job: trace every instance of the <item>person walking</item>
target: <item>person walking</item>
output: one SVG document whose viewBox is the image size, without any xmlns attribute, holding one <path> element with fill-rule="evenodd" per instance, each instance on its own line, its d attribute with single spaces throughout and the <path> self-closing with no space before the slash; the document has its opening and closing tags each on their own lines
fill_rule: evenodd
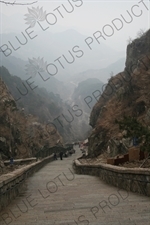
<svg viewBox="0 0 150 225">
<path fill-rule="evenodd" d="M 63 152 L 61 150 L 60 155 L 60 160 L 64 159 L 63 158 Z"/>
<path fill-rule="evenodd" d="M 55 151 L 54 156 L 54 160 L 57 160 L 57 156 Z"/>
<path fill-rule="evenodd" d="M 10 166 L 13 167 L 14 163 L 14 161 L 13 157 L 10 157 Z"/>
</svg>

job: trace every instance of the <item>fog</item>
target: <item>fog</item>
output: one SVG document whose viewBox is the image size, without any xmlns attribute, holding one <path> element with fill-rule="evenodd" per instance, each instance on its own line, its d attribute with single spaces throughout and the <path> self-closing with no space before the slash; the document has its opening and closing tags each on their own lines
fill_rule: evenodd
<svg viewBox="0 0 150 225">
<path fill-rule="evenodd" d="M 74 77 L 80 77 L 80 74 L 87 73 L 86 78 L 95 77 L 99 79 L 103 82 L 107 82 L 110 76 L 110 72 L 114 74 L 123 70 L 125 65 L 126 49 L 129 38 L 135 39 L 140 28 L 145 32 L 149 27 L 149 1 L 83 1 L 79 0 L 53 1 L 48 1 L 39 1 L 32 5 L 12 5 L 0 4 L 1 32 L 1 38 L 0 42 L 1 50 L 1 64 L 7 65 L 13 74 L 17 73 L 10 64 L 14 62 L 13 57 L 23 60 L 22 62 L 25 67 L 22 67 L 21 77 L 29 76 L 31 72 L 31 68 L 30 62 L 35 60 L 38 65 L 42 62 L 48 65 L 47 70 L 48 74 L 65 83 L 74 81 L 77 85 L 81 80 Z M 26 4 L 34 1 L 16 1 L 16 3 Z M 26 67 L 30 69 L 26 72 Z"/>
<path fill-rule="evenodd" d="M 42 58 L 49 63 L 54 63 L 54 61 L 63 55 L 67 58 L 68 51 L 71 51 L 76 45 L 76 51 L 82 51 L 82 53 L 76 56 L 76 60 L 72 63 L 60 62 L 65 65 L 61 65 L 58 61 L 60 67 L 58 70 L 56 78 L 62 80 L 66 80 L 66 74 L 70 76 L 90 69 L 94 70 L 104 68 L 118 60 L 126 57 L 126 51 L 127 41 L 130 37 L 134 39 L 140 29 L 147 30 L 149 27 L 149 1 L 112 1 L 86 1 L 76 0 L 72 1 L 39 1 L 35 4 L 31 5 L 22 5 L 20 6 L 0 4 L 1 8 L 1 44 L 3 51 L 7 47 L 2 45 L 7 45 L 13 52 L 7 57 L 2 54 L 1 60 L 6 60 L 12 56 L 28 61 L 28 58 Z M 25 31 L 30 25 L 29 18 L 32 9 L 36 9 L 41 7 L 42 13 L 48 14 L 45 20 L 37 22 L 33 25 L 33 27 Z M 18 44 L 16 38 L 23 40 L 22 32 L 28 40 L 22 45 Z M 110 74 L 104 76 L 101 74 L 98 78 L 105 82 L 109 78 Z M 33 2 L 31 1 L 20 1 L 21 4 Z M 54 70 L 52 74 L 56 75 Z M 55 68 L 50 69 L 55 70 Z"/>
<path fill-rule="evenodd" d="M 0 35 L 0 65 L 6 68 L 1 67 L 1 77 L 9 88 L 17 104 L 20 109 L 24 108 L 27 116 L 31 114 L 39 118 L 41 122 L 47 124 L 52 123 L 62 136 L 65 141 L 83 140 L 87 138 L 92 129 L 89 124 L 91 112 L 103 92 L 110 77 L 122 72 L 125 69 L 127 44 L 139 37 L 149 29 L 149 1 L 144 0 L 138 1 L 89 1 L 85 0 L 45 1 L 37 1 L 34 5 L 32 0 L 15 0 L 8 1 L 6 0 L 4 4 L 0 0 L 0 22 L 1 26 Z"/>
</svg>

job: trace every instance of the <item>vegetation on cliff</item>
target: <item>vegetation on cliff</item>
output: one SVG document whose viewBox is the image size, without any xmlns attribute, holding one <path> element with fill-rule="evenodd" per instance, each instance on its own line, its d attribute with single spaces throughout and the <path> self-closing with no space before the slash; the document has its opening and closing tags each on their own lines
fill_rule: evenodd
<svg viewBox="0 0 150 225">
<path fill-rule="evenodd" d="M 115 123 L 116 119 L 119 121 L 122 121 L 124 117 L 131 117 L 136 119 L 143 129 L 143 135 L 149 134 L 150 118 L 150 91 L 149 93 L 150 82 L 150 29 L 141 36 L 141 37 L 134 40 L 127 47 L 127 54 L 126 63 L 124 71 L 120 73 L 115 76 L 111 77 L 106 87 L 99 100 L 92 110 L 90 118 L 90 124 L 93 128 L 92 133 L 89 138 L 89 156 L 96 156 L 107 150 L 109 145 L 110 152 L 116 155 L 122 152 L 126 152 L 132 141 L 132 137 L 124 138 L 125 129 L 121 132 L 117 123 Z M 144 149 L 148 150 L 146 146 Z"/>
<path fill-rule="evenodd" d="M 23 109 L 18 110 L 16 103 L 14 99 L 10 93 L 8 88 L 2 79 L 0 79 L 0 159 L 8 159 L 11 157 L 19 158 L 23 158 L 35 156 L 37 152 L 43 148 L 47 149 L 58 144 L 59 139 L 59 143 L 63 143 L 63 139 L 51 124 L 47 125 L 40 122 L 38 118 L 30 114 L 26 115 Z"/>
</svg>

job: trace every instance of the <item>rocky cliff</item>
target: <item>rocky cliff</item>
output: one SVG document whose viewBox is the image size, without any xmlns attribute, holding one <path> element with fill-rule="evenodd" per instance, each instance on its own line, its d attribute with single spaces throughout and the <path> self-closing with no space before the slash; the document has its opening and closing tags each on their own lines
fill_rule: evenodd
<svg viewBox="0 0 150 225">
<path fill-rule="evenodd" d="M 125 116 L 127 117 L 136 118 L 142 125 L 146 127 L 150 126 L 150 71 L 150 29 L 140 37 L 132 41 L 127 47 L 127 54 L 125 67 L 124 71 L 110 78 L 110 79 L 106 87 L 99 100 L 92 110 L 90 117 L 90 124 L 93 128 L 92 133 L 89 138 L 89 156 L 96 156 L 100 154 L 105 151 L 111 152 L 109 154 L 114 156 L 120 153 L 128 152 L 128 147 L 132 146 L 132 137 L 125 138 L 125 130 L 121 132 L 117 123 L 116 124 L 116 120 L 122 120 Z"/>
<path fill-rule="evenodd" d="M 0 67 L 0 75 L 7 86 L 15 101 L 17 105 L 17 107 L 21 110 L 23 107 L 25 115 L 29 115 L 30 114 L 38 118 L 41 123 L 47 124 L 51 123 L 58 131 L 65 141 L 72 141 L 76 138 L 78 141 L 79 136 L 78 127 L 75 127 L 78 129 L 72 129 L 73 127 L 72 120 L 68 119 L 68 117 L 70 117 L 69 109 L 71 112 L 72 110 L 71 106 L 64 102 L 58 94 L 54 94 L 53 92 L 48 92 L 45 88 L 41 88 L 35 83 L 33 79 L 26 80 L 22 80 L 18 77 L 16 76 L 12 76 L 7 69 L 4 66 Z"/>
<path fill-rule="evenodd" d="M 25 109 L 19 110 L 17 107 L 16 103 L 14 99 L 10 93 L 8 88 L 2 79 L 0 77 L 0 159 L 9 159 L 10 157 L 19 158 L 24 158 L 34 156 L 40 150 L 44 147 L 47 148 L 57 145 L 59 139 L 59 143 L 63 143 L 62 138 L 52 125 L 47 125 L 40 123 L 37 117 L 31 115 L 25 115 L 24 110 Z"/>
</svg>

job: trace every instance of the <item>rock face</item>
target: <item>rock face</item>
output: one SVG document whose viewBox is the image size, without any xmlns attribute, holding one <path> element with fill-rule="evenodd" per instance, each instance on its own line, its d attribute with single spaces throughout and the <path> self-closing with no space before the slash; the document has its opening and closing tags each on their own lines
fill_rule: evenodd
<svg viewBox="0 0 150 225">
<path fill-rule="evenodd" d="M 126 67 L 125 69 L 129 71 L 131 73 L 133 72 L 134 68 L 136 68 L 138 63 L 138 65 L 139 67 L 146 68 L 146 66 L 143 61 L 143 59 L 140 63 L 140 58 L 141 60 L 143 56 L 148 55 L 149 55 L 150 51 L 150 45 L 149 41 L 150 35 L 150 30 L 149 30 L 146 32 L 140 37 L 131 42 L 127 47 L 127 56 L 125 65 Z M 139 63 L 138 61 L 139 59 Z"/>
<path fill-rule="evenodd" d="M 72 123 L 70 123 L 70 118 L 71 116 L 69 112 L 69 110 L 72 114 L 75 113 L 76 107 L 74 111 L 74 113 L 71 106 L 64 102 L 58 94 L 55 94 L 49 90 L 51 92 L 49 92 L 44 88 L 42 88 L 38 87 L 36 83 L 34 83 L 34 78 L 31 82 L 31 80 L 22 80 L 18 77 L 16 76 L 12 76 L 6 68 L 2 66 L 1 68 L 0 66 L 0 75 L 7 86 L 12 95 L 16 102 L 18 109 L 22 110 L 26 114 L 30 115 L 28 114 L 34 115 L 34 116 L 39 118 L 39 122 L 47 124 L 51 122 L 52 123 L 53 123 L 56 128 L 61 136 L 63 137 L 64 141 L 72 141 L 75 139 L 79 140 L 78 139 L 80 136 L 78 127 L 77 125 L 75 130 L 71 129 L 73 128 Z M 29 84 L 33 82 L 33 83 L 30 87 Z"/>
<path fill-rule="evenodd" d="M 0 79 L 0 159 L 9 159 L 10 157 L 19 158 L 33 157 L 42 147 L 48 148 L 57 145 L 58 139 L 62 144 L 63 142 L 62 138 L 52 125 L 47 126 L 39 122 L 38 118 L 31 115 L 25 116 L 24 109 L 20 110 L 17 107 L 15 102 L 8 89 L 6 85 L 2 79 Z"/>
<path fill-rule="evenodd" d="M 112 155 L 114 156 L 120 153 L 125 153 L 132 144 L 132 139 L 124 139 L 124 133 L 120 133 L 119 126 L 115 123 L 116 119 L 118 120 L 122 120 L 124 116 L 129 116 L 134 117 L 145 126 L 150 126 L 150 90 L 149 92 L 150 82 L 150 30 L 149 30 L 139 38 L 135 39 L 132 43 L 127 46 L 127 51 L 126 66 L 123 72 L 120 73 L 110 79 L 104 91 L 99 100 L 92 110 L 90 117 L 90 124 L 93 128 L 92 134 L 89 138 L 89 156 L 96 156 L 100 154 L 104 151 L 108 151 Z"/>
</svg>

